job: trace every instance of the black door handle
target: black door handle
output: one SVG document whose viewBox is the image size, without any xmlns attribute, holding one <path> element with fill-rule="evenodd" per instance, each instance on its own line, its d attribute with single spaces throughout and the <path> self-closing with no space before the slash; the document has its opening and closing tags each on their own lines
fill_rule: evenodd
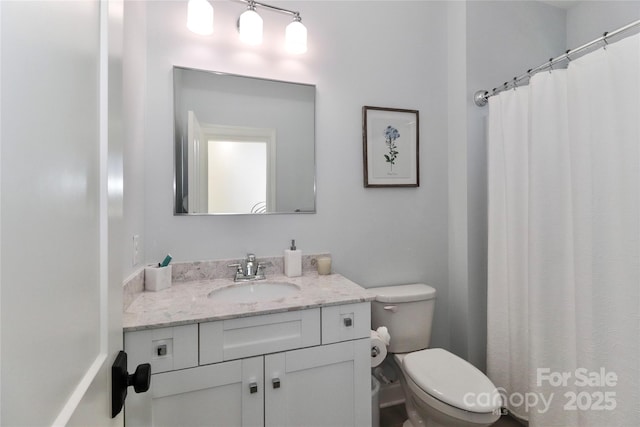
<svg viewBox="0 0 640 427">
<path fill-rule="evenodd" d="M 138 366 L 133 374 L 129 375 L 127 371 L 127 355 L 124 351 L 120 351 L 115 360 L 112 366 L 112 419 L 120 413 L 127 395 L 127 390 L 129 386 L 133 386 L 136 393 L 147 392 L 150 386 L 151 374 L 149 362 Z"/>
</svg>

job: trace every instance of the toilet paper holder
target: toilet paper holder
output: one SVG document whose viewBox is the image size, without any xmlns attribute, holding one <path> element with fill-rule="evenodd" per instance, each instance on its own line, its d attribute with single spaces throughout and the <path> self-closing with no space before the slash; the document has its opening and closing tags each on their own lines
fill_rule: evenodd
<svg viewBox="0 0 640 427">
<path fill-rule="evenodd" d="M 371 349 L 371 357 L 375 357 L 379 355 L 380 354 L 380 350 L 377 346 L 373 346 Z"/>
<path fill-rule="evenodd" d="M 377 366 L 384 361 L 387 354 L 387 347 L 390 342 L 390 337 L 388 331 L 386 327 L 381 326 L 375 331 L 372 330 L 370 334 L 371 336 L 371 344 L 370 348 L 371 356 L 371 366 L 373 367 Z"/>
</svg>

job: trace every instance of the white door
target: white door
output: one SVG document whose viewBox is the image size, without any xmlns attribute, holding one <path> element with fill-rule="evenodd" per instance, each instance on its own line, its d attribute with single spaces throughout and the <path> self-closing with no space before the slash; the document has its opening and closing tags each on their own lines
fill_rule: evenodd
<svg viewBox="0 0 640 427">
<path fill-rule="evenodd" d="M 121 320 L 122 243 L 120 229 L 122 213 L 122 146 L 117 124 L 121 124 L 120 53 L 122 27 L 122 0 L 84 0 L 75 2 L 53 1 L 0 2 L 0 90 L 2 102 L 0 112 L 0 325 L 0 424 L 16 426 L 74 425 L 97 426 L 122 424 L 122 416 L 111 420 L 110 366 L 122 345 Z"/>
</svg>

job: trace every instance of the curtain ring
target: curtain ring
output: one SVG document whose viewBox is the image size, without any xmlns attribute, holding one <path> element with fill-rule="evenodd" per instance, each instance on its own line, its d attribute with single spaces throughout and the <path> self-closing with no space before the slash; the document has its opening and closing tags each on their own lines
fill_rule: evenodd
<svg viewBox="0 0 640 427">
<path fill-rule="evenodd" d="M 553 70 L 553 58 L 550 58 L 549 61 L 549 73 L 551 74 Z"/>
<path fill-rule="evenodd" d="M 602 38 L 603 36 L 604 47 L 603 45 L 604 50 L 606 50 L 608 45 L 607 37 L 608 33 L 609 32 L 604 32 Z"/>
<path fill-rule="evenodd" d="M 517 88 L 517 77 L 514 77 L 513 80 L 513 90 L 515 91 Z"/>
<path fill-rule="evenodd" d="M 571 50 L 572 49 L 568 49 L 567 51 L 566 49 L 565 56 L 567 60 L 567 62 L 571 62 L 570 54 Z"/>
</svg>

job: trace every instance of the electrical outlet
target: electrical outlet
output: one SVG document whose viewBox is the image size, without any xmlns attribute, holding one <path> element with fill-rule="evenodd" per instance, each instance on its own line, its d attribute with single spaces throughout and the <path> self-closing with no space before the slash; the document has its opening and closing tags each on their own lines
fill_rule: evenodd
<svg viewBox="0 0 640 427">
<path fill-rule="evenodd" d="M 132 264 L 134 266 L 138 265 L 140 261 L 139 258 L 139 243 L 140 239 L 139 235 L 134 235 L 133 237 Z"/>
</svg>

